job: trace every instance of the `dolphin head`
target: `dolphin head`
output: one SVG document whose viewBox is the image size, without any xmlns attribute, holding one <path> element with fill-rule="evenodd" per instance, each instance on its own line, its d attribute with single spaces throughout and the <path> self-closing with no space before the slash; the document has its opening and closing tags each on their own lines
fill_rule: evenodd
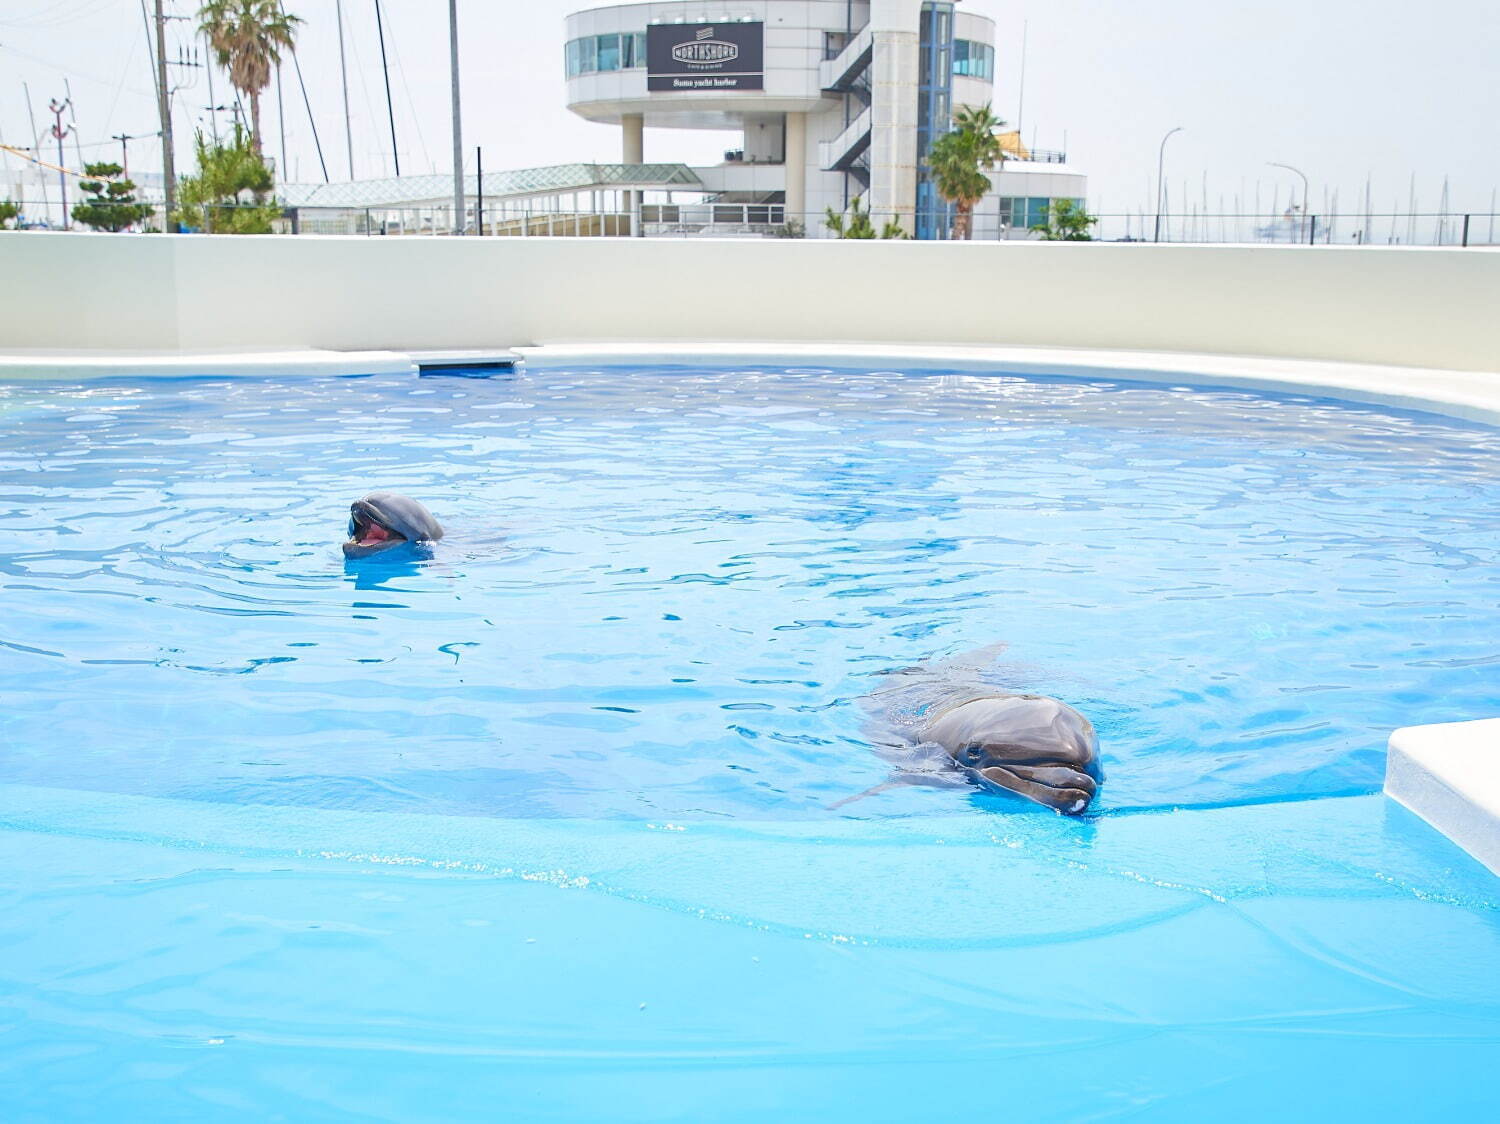
<svg viewBox="0 0 1500 1124">
<path fill-rule="evenodd" d="M 393 492 L 373 492 L 351 504 L 348 532 L 349 538 L 343 545 L 344 556 L 351 558 L 362 558 L 408 543 L 435 541 L 443 537 L 444 530 L 424 505 L 413 499 Z"/>
<path fill-rule="evenodd" d="M 985 789 L 1012 793 L 1070 815 L 1085 811 L 1103 778 L 1096 733 L 1088 719 L 1068 705 L 1041 695 L 1002 695 L 970 701 L 941 714 L 924 731 L 924 739 L 942 745 L 960 767 Z"/>
</svg>

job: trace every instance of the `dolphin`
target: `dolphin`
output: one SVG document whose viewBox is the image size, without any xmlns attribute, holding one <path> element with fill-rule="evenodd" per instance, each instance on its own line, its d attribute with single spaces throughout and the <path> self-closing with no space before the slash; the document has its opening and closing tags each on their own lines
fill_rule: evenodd
<svg viewBox="0 0 1500 1124">
<path fill-rule="evenodd" d="M 408 543 L 431 542 L 442 538 L 445 531 L 424 505 L 414 499 L 392 492 L 372 492 L 351 505 L 347 540 L 341 545 L 345 557 L 353 559 L 364 558 Z"/>
<path fill-rule="evenodd" d="M 985 680 L 994 670 L 994 657 L 1003 646 L 996 646 L 926 666 L 913 667 L 889 674 L 884 685 L 866 699 L 866 708 L 877 721 L 870 731 L 875 744 L 900 751 L 909 762 L 920 762 L 924 752 L 946 766 L 941 772 L 898 763 L 897 778 L 871 792 L 899 783 L 944 783 L 942 771 L 951 776 L 953 767 L 969 781 L 987 790 L 1013 794 L 1071 816 L 1086 811 L 1103 780 L 1097 735 L 1090 720 L 1068 704 L 1043 695 L 1002 690 Z"/>
</svg>

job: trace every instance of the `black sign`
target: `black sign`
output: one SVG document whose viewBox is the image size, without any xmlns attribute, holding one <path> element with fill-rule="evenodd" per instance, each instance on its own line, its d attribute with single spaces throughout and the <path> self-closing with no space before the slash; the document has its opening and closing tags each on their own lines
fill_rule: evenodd
<svg viewBox="0 0 1500 1124">
<path fill-rule="evenodd" d="M 648 91 L 763 90 L 763 23 L 737 23 L 652 25 L 647 28 L 647 73 Z"/>
</svg>

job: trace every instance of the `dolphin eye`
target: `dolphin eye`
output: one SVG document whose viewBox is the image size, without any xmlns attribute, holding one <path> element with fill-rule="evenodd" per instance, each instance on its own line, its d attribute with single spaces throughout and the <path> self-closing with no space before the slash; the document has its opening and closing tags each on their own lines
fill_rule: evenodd
<svg viewBox="0 0 1500 1124">
<path fill-rule="evenodd" d="M 977 746 L 968 746 L 962 752 L 961 757 L 964 762 L 970 764 L 976 764 L 982 761 L 985 755 L 982 749 Z"/>
</svg>

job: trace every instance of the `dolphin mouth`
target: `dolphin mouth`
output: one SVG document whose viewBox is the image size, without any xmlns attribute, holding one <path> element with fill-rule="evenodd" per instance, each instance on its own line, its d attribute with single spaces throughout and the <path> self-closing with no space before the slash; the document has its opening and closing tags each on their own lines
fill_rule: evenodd
<svg viewBox="0 0 1500 1124">
<path fill-rule="evenodd" d="M 995 763 L 969 770 L 982 787 L 991 791 L 1011 793 L 1065 815 L 1079 815 L 1086 810 L 1097 794 L 1098 782 L 1087 772 L 1059 761 L 1040 764 Z"/>
<path fill-rule="evenodd" d="M 392 546 L 409 541 L 406 537 L 380 519 L 375 511 L 367 505 L 357 504 L 352 508 L 348 541 L 345 545 L 366 550 Z"/>
</svg>

